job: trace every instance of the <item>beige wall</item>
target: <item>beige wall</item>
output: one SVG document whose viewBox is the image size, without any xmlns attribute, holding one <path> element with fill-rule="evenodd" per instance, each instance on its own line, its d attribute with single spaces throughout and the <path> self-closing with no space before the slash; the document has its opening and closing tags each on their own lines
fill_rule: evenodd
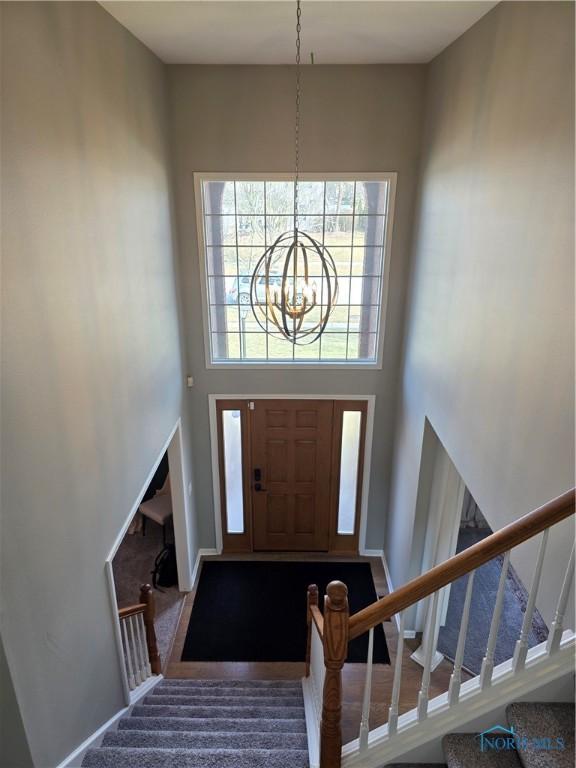
<svg viewBox="0 0 576 768">
<path fill-rule="evenodd" d="M 0 3 L 2 15 L 3 288 L 2 487 L 2 633 L 8 666 L 36 765 L 53 766 L 123 705 L 117 667 L 108 661 L 115 648 L 104 571 L 105 558 L 173 424 L 184 411 L 179 338 L 177 276 L 173 256 L 167 145 L 174 146 L 187 362 L 195 378 L 190 419 L 198 501 L 197 537 L 191 524 L 191 549 L 214 544 L 207 404 L 209 392 L 372 393 L 378 395 L 367 546 L 385 546 L 396 584 L 402 582 L 409 566 L 424 420 L 426 415 L 494 528 L 514 518 L 573 484 L 573 268 L 572 263 L 573 17 L 568 3 L 502 3 L 430 66 L 422 180 L 400 410 L 396 402 L 424 109 L 425 66 L 306 67 L 304 77 L 302 167 L 309 172 L 398 171 L 398 182 L 383 371 L 211 372 L 205 368 L 192 172 L 287 171 L 293 164 L 293 69 L 286 67 L 164 67 L 95 3 Z M 543 612 L 549 619 L 552 592 L 559 573 L 546 575 Z M 386 523 L 395 423 L 397 427 L 393 493 Z M 570 537 L 551 542 L 558 562 L 565 556 Z M 165 121 L 165 75 L 169 77 L 170 132 Z"/>
<path fill-rule="evenodd" d="M 388 491 L 400 347 L 422 121 L 424 66 L 324 66 L 316 65 L 303 70 L 302 143 L 302 170 L 310 172 L 360 172 L 397 171 L 398 175 L 383 371 L 206 370 L 204 355 L 199 264 L 195 225 L 193 172 L 290 172 L 294 162 L 294 69 L 290 67 L 169 66 L 170 95 L 183 282 L 189 364 L 195 380 L 191 399 L 200 546 L 215 546 L 207 399 L 208 393 L 287 393 L 377 394 L 376 417 L 367 539 L 369 547 L 382 548 Z"/>
<path fill-rule="evenodd" d="M 574 92 L 573 7 L 572 3 L 501 3 L 430 65 L 420 198 L 395 454 L 394 482 L 385 548 L 396 586 L 405 581 L 410 557 L 424 421 L 427 417 L 493 529 L 499 528 L 574 485 L 574 349 L 573 96 Z M 544 618 L 550 620 L 560 579 L 571 544 L 571 533 L 555 533 L 539 602 Z M 514 561 L 527 584 L 534 561 L 534 545 L 525 545 Z"/>
<path fill-rule="evenodd" d="M 8 664 L 36 766 L 54 766 L 124 705 L 103 564 L 158 454 L 181 412 L 182 383 L 169 190 L 164 70 L 156 58 L 95 3 L 2 3 L 2 254 L 3 258 L 2 521 L 2 631 Z"/>
</svg>

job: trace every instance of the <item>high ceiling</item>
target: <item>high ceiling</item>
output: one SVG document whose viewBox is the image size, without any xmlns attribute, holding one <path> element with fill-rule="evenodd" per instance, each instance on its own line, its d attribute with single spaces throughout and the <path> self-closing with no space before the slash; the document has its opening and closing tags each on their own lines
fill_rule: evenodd
<svg viewBox="0 0 576 768">
<path fill-rule="evenodd" d="M 217 64 L 289 64 L 294 62 L 295 12 L 296 3 L 292 0 L 205 0 L 201 2 L 163 0 L 102 3 L 104 8 L 166 63 Z M 421 63 L 428 62 L 495 6 L 496 2 L 465 1 L 453 0 L 448 2 L 404 0 L 400 2 L 373 0 L 302 0 L 302 61 L 309 62 L 312 51 L 318 64 Z"/>
</svg>

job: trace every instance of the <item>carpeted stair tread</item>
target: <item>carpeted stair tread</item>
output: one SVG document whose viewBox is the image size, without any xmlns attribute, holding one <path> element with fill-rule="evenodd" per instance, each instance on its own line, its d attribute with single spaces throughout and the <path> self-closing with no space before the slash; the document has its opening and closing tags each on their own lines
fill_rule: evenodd
<svg viewBox="0 0 576 768">
<path fill-rule="evenodd" d="M 445 736 L 442 741 L 446 761 L 448 768 L 522 768 L 517 752 L 513 750 L 504 750 L 496 752 L 490 751 L 482 752 L 477 734 L 469 733 L 456 733 Z"/>
<path fill-rule="evenodd" d="M 180 687 L 213 688 L 255 688 L 259 689 L 272 688 L 295 689 L 302 691 L 302 685 L 300 680 L 241 680 L 225 679 L 221 680 L 207 679 L 164 679 L 156 686 L 157 688 Z"/>
<path fill-rule="evenodd" d="M 219 705 L 213 706 L 190 706 L 168 705 L 137 705 L 132 709 L 135 717 L 192 717 L 209 718 L 213 717 L 220 718 L 243 718 L 285 719 L 289 713 L 291 717 L 304 717 L 304 708 L 288 707 L 269 707 L 243 706 L 239 704 L 226 706 Z"/>
<path fill-rule="evenodd" d="M 166 687 L 158 684 L 149 695 L 158 696 L 174 696 L 215 697 L 226 697 L 230 698 L 251 697 L 255 698 L 268 697 L 299 698 L 299 701 L 303 699 L 302 687 L 291 689 L 267 687 L 266 688 L 222 687 L 221 688 L 213 687 L 174 686 Z"/>
<path fill-rule="evenodd" d="M 304 733 L 289 734 L 280 732 L 276 733 L 261 733 L 256 730 L 241 733 L 228 731 L 227 732 L 209 731 L 184 732 L 141 730 L 122 730 L 105 734 L 102 745 L 106 747 L 144 747 L 157 748 L 234 749 L 288 749 L 307 750 L 307 739 Z"/>
<path fill-rule="evenodd" d="M 243 732 L 273 732 L 306 734 L 306 725 L 303 717 L 265 720 L 260 720 L 255 724 L 254 719 L 224 718 L 212 718 L 160 717 L 155 716 L 147 717 L 132 716 L 123 718 L 118 723 L 118 730 L 145 730 L 160 731 L 165 730 L 173 732 L 178 731 L 204 732 L 212 730 L 216 732 L 232 731 Z"/>
<path fill-rule="evenodd" d="M 308 768 L 308 750 L 260 750 L 256 749 L 238 750 L 227 750 L 221 749 L 207 750 L 136 748 L 103 747 L 89 750 L 86 754 L 82 764 L 84 768 Z"/>
<path fill-rule="evenodd" d="M 85 768 L 308 768 L 309 763 L 303 693 L 300 681 L 219 681 L 169 680 L 160 683 L 132 708 L 131 713 L 119 720 L 116 731 L 106 733 L 99 748 L 88 750 L 81 765 Z"/>
<path fill-rule="evenodd" d="M 519 752 L 520 760 L 524 768 L 572 768 L 575 764 L 574 727 L 575 711 L 575 705 L 570 703 L 542 703 L 520 702 L 509 705 L 506 710 L 508 722 L 513 729 L 522 746 Z M 549 739 L 555 744 L 556 737 L 561 737 L 564 741 L 564 750 L 537 749 L 532 739 Z"/>
<path fill-rule="evenodd" d="M 239 697 L 229 698 L 225 696 L 198 696 L 157 694 L 146 696 L 143 701 L 143 705 L 165 705 L 188 706 L 241 706 L 303 708 L 303 697 L 281 696 L 275 697 L 271 696 Z"/>
</svg>

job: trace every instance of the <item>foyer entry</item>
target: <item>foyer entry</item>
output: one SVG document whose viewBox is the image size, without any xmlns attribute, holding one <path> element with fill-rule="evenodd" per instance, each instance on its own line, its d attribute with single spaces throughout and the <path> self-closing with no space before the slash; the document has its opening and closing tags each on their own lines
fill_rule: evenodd
<svg viewBox="0 0 576 768">
<path fill-rule="evenodd" d="M 263 399 L 249 400 L 216 399 L 218 458 L 218 490 L 221 512 L 223 552 L 280 551 L 302 551 L 357 553 L 359 533 L 367 412 L 367 400 L 289 399 Z"/>
</svg>

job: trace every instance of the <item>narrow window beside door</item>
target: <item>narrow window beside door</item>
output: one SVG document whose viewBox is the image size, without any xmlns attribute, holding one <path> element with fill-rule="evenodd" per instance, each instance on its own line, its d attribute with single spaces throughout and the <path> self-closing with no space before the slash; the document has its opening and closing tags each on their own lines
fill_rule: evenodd
<svg viewBox="0 0 576 768">
<path fill-rule="evenodd" d="M 243 476 L 242 467 L 242 423 L 240 410 L 223 410 L 222 417 L 224 464 L 224 473 L 226 520 L 226 532 L 230 534 L 244 534 Z"/>
<path fill-rule="evenodd" d="M 357 500 L 358 476 L 362 415 L 361 411 L 344 411 L 342 421 L 342 433 L 341 446 L 337 534 L 342 535 L 353 535 L 355 531 Z"/>
</svg>

